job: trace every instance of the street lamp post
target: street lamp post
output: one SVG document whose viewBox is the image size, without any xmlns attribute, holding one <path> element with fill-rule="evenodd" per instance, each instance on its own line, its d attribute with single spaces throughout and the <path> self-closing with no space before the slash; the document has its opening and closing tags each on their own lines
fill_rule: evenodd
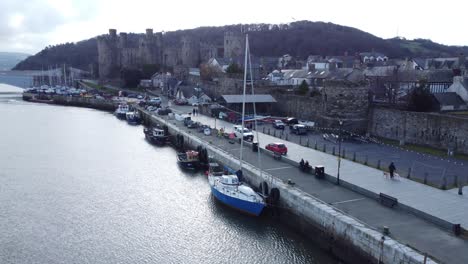
<svg viewBox="0 0 468 264">
<path fill-rule="evenodd" d="M 340 174 L 341 156 L 341 149 L 342 133 L 342 129 L 343 121 L 341 120 L 339 120 L 339 136 L 338 141 L 339 139 L 338 159 L 338 165 L 337 176 L 337 180 L 336 184 L 339 185 L 340 183 Z"/>
</svg>

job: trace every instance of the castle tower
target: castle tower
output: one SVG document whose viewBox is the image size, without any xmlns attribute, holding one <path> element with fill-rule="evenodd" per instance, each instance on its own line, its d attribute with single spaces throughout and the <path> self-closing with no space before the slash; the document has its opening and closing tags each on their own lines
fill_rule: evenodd
<svg viewBox="0 0 468 264">
<path fill-rule="evenodd" d="M 224 58 L 229 58 L 227 59 L 242 57 L 244 54 L 245 46 L 245 42 L 243 34 L 231 32 L 226 32 L 224 36 Z"/>
<path fill-rule="evenodd" d="M 119 73 L 119 67 L 120 63 L 119 61 L 120 57 L 119 50 L 119 41 L 116 29 L 109 29 L 109 34 L 107 35 L 99 36 L 97 40 L 98 53 L 98 57 L 99 79 L 106 79 L 118 77 Z"/>
<path fill-rule="evenodd" d="M 139 51 L 140 61 L 144 64 L 161 64 L 162 60 L 161 59 L 161 54 L 162 46 L 161 44 L 162 34 L 158 33 L 156 35 L 153 33 L 153 29 L 148 28 L 144 37 L 140 39 L 139 44 Z"/>
<path fill-rule="evenodd" d="M 182 44 L 181 51 L 181 56 L 182 64 L 191 67 L 197 67 L 200 62 L 200 42 L 188 36 L 183 36 L 181 40 Z"/>
</svg>

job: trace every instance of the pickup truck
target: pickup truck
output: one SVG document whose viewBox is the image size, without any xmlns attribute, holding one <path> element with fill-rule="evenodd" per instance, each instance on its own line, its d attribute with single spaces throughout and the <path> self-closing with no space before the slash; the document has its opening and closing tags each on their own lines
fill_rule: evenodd
<svg viewBox="0 0 468 264">
<path fill-rule="evenodd" d="M 245 140 L 249 141 L 253 141 L 254 136 L 252 132 L 248 129 L 244 127 L 243 132 L 242 130 L 242 126 L 240 125 L 234 125 L 234 133 L 237 138 L 242 138 Z"/>
</svg>

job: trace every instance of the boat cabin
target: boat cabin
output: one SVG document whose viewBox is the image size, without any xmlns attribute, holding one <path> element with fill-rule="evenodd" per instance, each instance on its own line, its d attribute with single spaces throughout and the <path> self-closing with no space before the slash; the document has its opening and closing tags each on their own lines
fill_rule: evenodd
<svg viewBox="0 0 468 264">
<path fill-rule="evenodd" d="M 224 170 L 218 163 L 212 162 L 213 163 L 209 163 L 209 173 L 214 176 L 222 176 L 224 174 Z"/>
<path fill-rule="evenodd" d="M 191 150 L 186 152 L 186 157 L 187 161 L 198 161 L 199 157 L 199 153 L 196 151 Z"/>
<path fill-rule="evenodd" d="M 222 176 L 221 177 L 221 183 L 225 185 L 236 185 L 236 187 L 239 183 L 238 177 L 235 175 L 224 175 Z"/>
</svg>

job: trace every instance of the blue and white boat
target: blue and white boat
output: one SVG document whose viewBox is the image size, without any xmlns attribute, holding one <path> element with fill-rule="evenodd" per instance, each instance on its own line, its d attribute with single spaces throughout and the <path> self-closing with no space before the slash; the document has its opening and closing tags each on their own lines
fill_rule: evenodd
<svg viewBox="0 0 468 264">
<path fill-rule="evenodd" d="M 212 193 L 215 198 L 222 203 L 228 206 L 247 214 L 255 216 L 259 216 L 265 207 L 265 200 L 249 186 L 239 182 L 237 175 L 228 175 L 216 176 L 209 173 L 208 178 Z"/>
<path fill-rule="evenodd" d="M 117 118 L 124 120 L 126 119 L 126 115 L 128 111 L 129 113 L 129 106 L 125 104 L 119 104 L 115 112 L 113 113 L 115 114 Z"/>
<path fill-rule="evenodd" d="M 139 125 L 141 123 L 141 119 L 140 115 L 138 111 L 131 111 L 126 113 L 126 119 L 128 124 L 135 125 Z"/>
</svg>

